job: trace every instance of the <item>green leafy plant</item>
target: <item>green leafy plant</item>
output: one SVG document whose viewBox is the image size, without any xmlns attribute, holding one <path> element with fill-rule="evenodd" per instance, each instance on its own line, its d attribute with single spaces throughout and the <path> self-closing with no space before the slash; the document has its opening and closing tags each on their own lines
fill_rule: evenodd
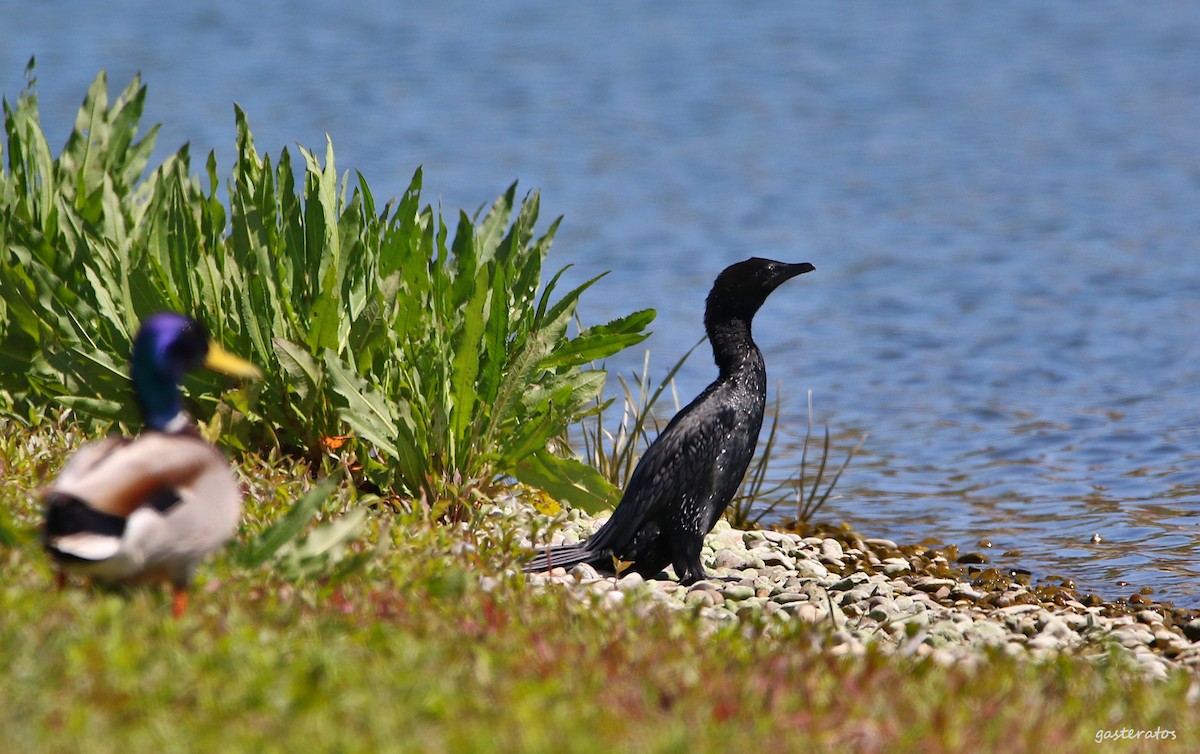
<svg viewBox="0 0 1200 754">
<path fill-rule="evenodd" d="M 643 340 L 654 313 L 650 309 L 569 334 L 580 298 L 594 279 L 554 299 L 561 271 L 542 286 L 542 268 L 559 221 L 535 235 L 540 196 L 534 191 L 518 202 L 515 183 L 479 218 L 460 213 L 452 234 L 440 214 L 421 204 L 421 170 L 401 197 L 379 208 L 364 178 L 337 174 L 331 142 L 322 158 L 302 147 L 296 168 L 286 148 L 274 163 L 256 150 L 246 116 L 236 108 L 237 156 L 227 187 L 229 210 L 221 200 L 216 157 L 208 155 L 203 178 L 193 177 L 185 146 L 144 177 L 157 129 L 137 138 L 146 89 L 136 78 L 111 105 L 103 72 L 91 86 L 63 152 L 54 159 L 40 128 L 31 62 L 28 86 L 14 106 L 4 101 L 7 144 L 0 191 L 0 407 L 11 416 L 32 417 L 48 399 L 102 421 L 133 422 L 124 360 L 140 318 L 163 308 L 187 312 L 207 323 L 220 342 L 256 362 L 267 373 L 262 383 L 222 394 L 215 376 L 190 377 L 198 416 L 229 444 L 242 447 L 280 446 L 317 459 L 346 441 L 364 478 L 385 491 L 435 501 L 494 484 L 505 475 L 539 477 L 527 469 L 576 421 L 592 412 L 606 375 L 589 364 Z M 579 474 L 580 461 L 559 457 L 542 468 L 557 479 Z"/>
<path fill-rule="evenodd" d="M 614 428 L 610 429 L 605 417 L 615 400 L 597 395 L 591 409 L 577 425 L 582 446 L 582 464 L 574 456 L 540 450 L 521 464 L 517 476 L 527 483 L 545 490 L 552 495 L 593 513 L 612 508 L 620 501 L 623 491 L 643 450 L 653 439 L 647 427 L 651 423 L 658 429 L 653 408 L 666 389 L 673 386 L 673 378 L 689 356 L 704 339 L 700 339 L 673 367 L 652 392 L 649 381 L 649 351 L 645 355 L 642 373 L 633 377 L 633 388 L 624 376 L 617 375 L 622 388 L 622 413 Z M 559 444 L 568 454 L 572 444 L 569 436 L 566 442 Z M 675 409 L 680 408 L 675 395 Z"/>
<path fill-rule="evenodd" d="M 650 383 L 650 351 L 645 352 L 641 374 L 633 374 L 632 386 L 622 375 L 617 375 L 622 391 L 622 408 L 620 418 L 612 428 L 606 425 L 605 414 L 614 400 L 603 401 L 597 398 L 597 411 L 579 424 L 585 457 L 608 483 L 619 490 L 625 488 L 642 453 L 655 438 L 649 432 L 660 428 L 653 410 L 661 397 L 670 388 L 675 401 L 674 411 L 680 410 L 678 396 L 674 394 L 674 378 L 690 356 L 706 339 L 702 338 L 681 356 L 652 390 Z"/>
<path fill-rule="evenodd" d="M 236 561 L 243 566 L 253 568 L 270 564 L 278 572 L 290 578 L 322 576 L 332 573 L 346 560 L 344 546 L 362 533 L 365 523 L 366 510 L 361 507 L 318 526 L 305 538 L 301 537 L 318 515 L 341 479 L 341 474 L 325 477 L 280 517 L 247 543 L 237 545 Z M 387 537 L 380 537 L 379 543 L 387 542 Z"/>
</svg>

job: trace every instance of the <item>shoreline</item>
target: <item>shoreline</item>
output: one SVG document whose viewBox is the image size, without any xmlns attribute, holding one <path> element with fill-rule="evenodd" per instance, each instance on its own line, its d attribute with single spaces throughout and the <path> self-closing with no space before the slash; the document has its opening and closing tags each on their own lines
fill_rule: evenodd
<svg viewBox="0 0 1200 754">
<path fill-rule="evenodd" d="M 767 623 L 825 625 L 832 654 L 862 654 L 869 650 L 930 658 L 942 664 L 979 663 L 991 650 L 1043 660 L 1063 653 L 1099 660 L 1121 655 L 1147 677 L 1165 678 L 1176 668 L 1200 673 L 1200 610 L 1175 607 L 1135 595 L 1133 600 L 1106 601 L 1094 595 L 1083 595 L 1070 586 L 1032 585 L 1027 578 L 1012 578 L 986 566 L 954 564 L 938 549 L 903 545 L 881 538 L 865 538 L 846 527 L 825 528 L 820 537 L 767 529 L 736 530 L 723 518 L 706 538 L 701 557 L 709 577 L 685 588 L 672 578 L 644 579 L 639 575 L 605 576 L 588 564 L 525 575 L 535 588 L 564 588 L 576 596 L 613 609 L 630 602 L 674 610 L 693 610 L 713 622 L 765 619 Z M 492 512 L 528 532 L 553 532 L 546 545 L 582 541 L 602 521 L 575 509 L 553 517 L 537 512 L 531 505 L 512 496 L 498 501 Z M 524 533 L 522 544 L 534 548 Z"/>
</svg>

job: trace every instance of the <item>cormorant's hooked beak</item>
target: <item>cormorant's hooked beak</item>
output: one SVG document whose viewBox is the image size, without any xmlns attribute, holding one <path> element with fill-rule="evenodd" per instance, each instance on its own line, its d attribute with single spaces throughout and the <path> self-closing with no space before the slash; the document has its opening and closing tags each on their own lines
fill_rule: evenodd
<svg viewBox="0 0 1200 754">
<path fill-rule="evenodd" d="M 230 376 L 251 379 L 258 379 L 262 377 L 262 373 L 259 368 L 247 361 L 227 351 L 214 342 L 210 342 L 208 352 L 203 365 L 207 368 Z"/>
<path fill-rule="evenodd" d="M 806 262 L 805 263 L 781 264 L 776 270 L 776 275 L 778 282 L 782 282 L 792 278 L 801 274 L 807 273 L 815 270 L 815 266 Z"/>
</svg>

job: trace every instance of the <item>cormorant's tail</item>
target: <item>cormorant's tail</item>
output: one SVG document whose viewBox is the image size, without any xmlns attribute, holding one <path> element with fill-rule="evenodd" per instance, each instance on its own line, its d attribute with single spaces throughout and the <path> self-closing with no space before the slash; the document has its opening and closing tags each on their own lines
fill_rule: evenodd
<svg viewBox="0 0 1200 754">
<path fill-rule="evenodd" d="M 554 546 L 539 550 L 537 556 L 531 561 L 522 567 L 525 572 L 547 571 L 557 567 L 570 568 L 577 564 L 589 562 L 597 557 L 597 553 L 588 549 L 585 542 Z"/>
</svg>

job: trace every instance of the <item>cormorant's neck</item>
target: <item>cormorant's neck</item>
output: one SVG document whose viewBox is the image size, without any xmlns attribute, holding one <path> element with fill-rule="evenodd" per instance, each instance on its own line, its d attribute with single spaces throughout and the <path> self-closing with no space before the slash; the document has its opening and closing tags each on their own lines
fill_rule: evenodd
<svg viewBox="0 0 1200 754">
<path fill-rule="evenodd" d="M 762 356 L 752 338 L 750 318 L 731 317 L 706 322 L 706 328 L 721 379 L 747 368 L 762 368 Z"/>
</svg>

